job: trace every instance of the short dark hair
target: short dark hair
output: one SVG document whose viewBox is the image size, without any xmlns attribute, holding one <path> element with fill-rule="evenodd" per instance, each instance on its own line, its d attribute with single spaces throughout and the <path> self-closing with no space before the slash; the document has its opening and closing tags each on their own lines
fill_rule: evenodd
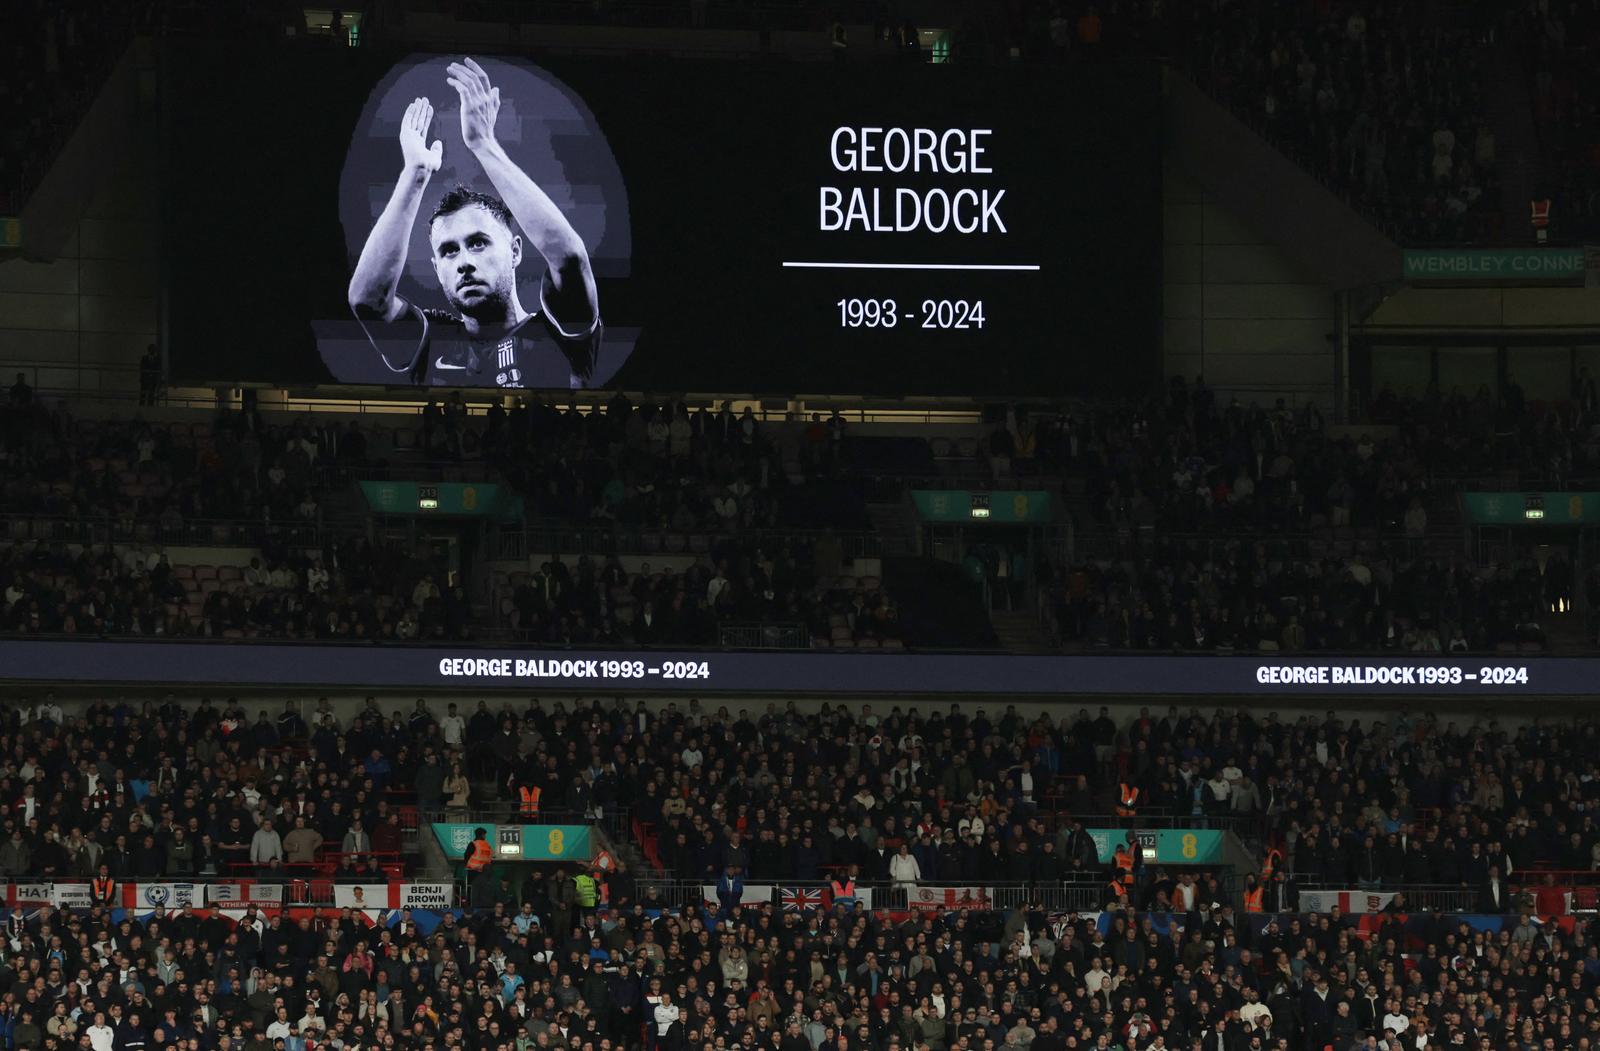
<svg viewBox="0 0 1600 1051">
<path fill-rule="evenodd" d="M 510 210 L 499 197 L 458 184 L 447 192 L 440 200 L 429 219 L 430 228 L 435 220 L 474 205 L 482 207 L 504 225 L 509 230 L 514 230 L 514 222 Z"/>
</svg>

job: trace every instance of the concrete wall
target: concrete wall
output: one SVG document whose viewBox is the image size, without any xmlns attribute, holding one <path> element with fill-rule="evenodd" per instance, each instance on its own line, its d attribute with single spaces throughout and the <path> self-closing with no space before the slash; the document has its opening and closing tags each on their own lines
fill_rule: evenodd
<svg viewBox="0 0 1600 1051">
<path fill-rule="evenodd" d="M 1164 174 L 1164 373 L 1191 380 L 1203 372 L 1210 387 L 1225 393 L 1237 392 L 1242 400 L 1270 401 L 1282 395 L 1292 404 L 1311 399 L 1326 408 L 1333 403 L 1336 382 L 1335 292 L 1306 275 L 1285 253 L 1230 212 L 1170 159 Z"/>
</svg>

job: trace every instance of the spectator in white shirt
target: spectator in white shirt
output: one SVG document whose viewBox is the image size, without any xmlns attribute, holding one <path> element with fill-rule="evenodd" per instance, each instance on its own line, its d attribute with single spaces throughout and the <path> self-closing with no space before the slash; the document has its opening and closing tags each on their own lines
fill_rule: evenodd
<svg viewBox="0 0 1600 1051">
<path fill-rule="evenodd" d="M 93 1051 L 113 1051 L 113 1045 L 115 1033 L 113 1029 L 106 1024 L 106 1018 L 103 1012 L 96 1012 L 94 1016 L 94 1024 L 86 1030 Z"/>
<path fill-rule="evenodd" d="M 892 881 L 896 883 L 913 883 L 921 880 L 920 867 L 915 856 L 911 855 L 907 845 L 902 843 L 897 853 L 889 860 L 889 873 Z"/>
<path fill-rule="evenodd" d="M 459 715 L 455 704 L 450 704 L 446 715 L 440 722 L 440 728 L 441 734 L 446 744 L 453 747 L 460 746 L 464 737 L 465 720 Z"/>
<path fill-rule="evenodd" d="M 291 1028 L 287 1013 L 287 1008 L 279 1007 L 274 1021 L 267 1026 L 265 1033 L 268 1040 L 287 1039 Z"/>
<path fill-rule="evenodd" d="M 680 1019 L 680 1009 L 671 1002 L 670 994 L 663 992 L 660 1001 L 654 1008 L 653 1016 L 657 1029 L 658 1037 L 665 1039 L 671 1028 Z"/>
<path fill-rule="evenodd" d="M 36 719 L 43 721 L 50 721 L 59 727 L 64 723 L 64 714 L 60 705 L 56 703 L 53 694 L 48 694 L 36 708 Z"/>
</svg>

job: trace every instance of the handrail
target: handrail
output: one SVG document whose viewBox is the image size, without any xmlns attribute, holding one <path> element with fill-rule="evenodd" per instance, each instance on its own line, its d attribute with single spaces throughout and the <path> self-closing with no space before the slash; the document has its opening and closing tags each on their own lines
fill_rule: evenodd
<svg viewBox="0 0 1600 1051">
<path fill-rule="evenodd" d="M 730 623 L 719 625 L 719 645 L 744 649 L 771 649 L 800 650 L 809 649 L 811 645 L 811 634 L 805 623 L 787 621 L 783 622 Z"/>
<path fill-rule="evenodd" d="M 828 538 L 840 544 L 842 555 L 849 558 L 880 557 L 882 536 L 871 530 L 758 529 L 723 532 L 706 529 L 679 530 L 674 528 L 624 525 L 591 526 L 540 519 L 521 529 L 502 528 L 497 533 L 496 554 L 499 559 L 521 559 L 536 554 L 565 555 L 608 555 L 612 554 L 691 555 L 706 553 L 718 539 L 730 538 L 760 546 L 767 542 L 806 543 Z"/>
<path fill-rule="evenodd" d="M 247 542 L 258 542 L 261 537 L 299 533 L 307 536 L 307 546 L 317 546 L 331 523 L 354 524 L 344 519 L 317 520 L 286 517 L 281 519 L 259 518 L 191 518 L 172 524 L 163 523 L 160 515 L 131 516 L 114 513 L 64 515 L 57 512 L 2 512 L 0 516 L 0 541 L 75 541 L 85 543 L 125 542 L 209 546 L 240 546 Z"/>
<path fill-rule="evenodd" d="M 517 0 L 476 0 L 471 9 L 474 21 L 607 26 L 747 29 L 816 30 L 823 23 L 804 5 L 762 3 L 743 5 L 700 3 L 698 16 L 692 12 L 691 5 L 642 2 L 638 0 L 611 0 L 598 8 L 591 0 L 541 0 L 540 4 L 526 5 Z"/>
<path fill-rule="evenodd" d="M 339 907 L 339 888 L 353 886 L 351 881 L 323 875 L 295 875 L 288 866 L 276 871 L 256 870 L 252 865 L 250 873 L 237 876 L 215 875 L 178 875 L 163 873 L 115 877 L 116 892 L 146 884 L 186 886 L 194 889 L 197 897 L 192 906 L 171 900 L 165 907 L 204 908 L 252 907 L 260 912 L 309 907 Z M 450 877 L 385 873 L 370 881 L 390 887 L 413 883 L 451 885 L 454 902 L 466 904 L 464 881 Z M 64 887 L 89 889 L 92 879 L 85 876 L 50 877 L 40 876 L 35 879 L 12 879 L 13 887 L 30 884 L 51 888 Z M 272 888 L 272 894 L 250 895 L 243 898 L 213 898 L 207 892 L 210 887 Z M 90 907 L 84 904 L 55 904 L 61 898 L 52 892 L 48 901 L 17 896 L 14 907 L 24 909 L 44 907 L 74 909 Z M 376 902 L 372 907 L 387 908 L 387 902 Z M 6 903 L 6 896 L 0 894 L 0 906 Z M 148 908 L 161 907 L 152 902 Z"/>
<path fill-rule="evenodd" d="M 969 883 L 940 881 L 892 882 L 855 882 L 860 895 L 851 901 L 848 907 L 879 911 L 903 911 L 919 907 L 937 911 L 998 911 L 1036 906 L 1052 911 L 1082 912 L 1100 909 L 1106 896 L 1106 878 L 1098 876 L 1047 883 L 978 879 Z M 714 881 L 672 879 L 637 881 L 639 899 L 648 902 L 653 900 L 667 907 L 698 908 L 707 907 L 706 888 L 714 885 Z M 746 887 L 771 887 L 772 895 L 767 901 L 741 901 L 739 908 L 779 907 L 783 891 L 821 891 L 825 901 L 832 884 L 822 881 L 745 877 Z M 913 905 L 913 894 L 921 890 L 980 892 L 969 904 L 959 899 L 943 905 L 934 900 Z M 843 903 L 825 906 L 845 908 Z"/>
</svg>

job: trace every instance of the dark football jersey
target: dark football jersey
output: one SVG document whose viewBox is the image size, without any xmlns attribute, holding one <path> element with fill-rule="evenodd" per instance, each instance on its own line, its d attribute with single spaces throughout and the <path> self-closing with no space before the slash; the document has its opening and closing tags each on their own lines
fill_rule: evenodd
<svg viewBox="0 0 1600 1051">
<path fill-rule="evenodd" d="M 461 318 L 446 311 L 419 307 L 408 302 L 406 311 L 392 324 L 365 323 L 370 339 L 378 350 L 403 346 L 415 348 L 408 367 L 385 354 L 392 370 L 408 372 L 413 384 L 450 387 L 551 388 L 585 389 L 594 372 L 604 328 L 598 316 L 586 332 L 566 333 L 543 306 L 520 323 L 492 338 L 478 338 L 469 333 Z"/>
</svg>

